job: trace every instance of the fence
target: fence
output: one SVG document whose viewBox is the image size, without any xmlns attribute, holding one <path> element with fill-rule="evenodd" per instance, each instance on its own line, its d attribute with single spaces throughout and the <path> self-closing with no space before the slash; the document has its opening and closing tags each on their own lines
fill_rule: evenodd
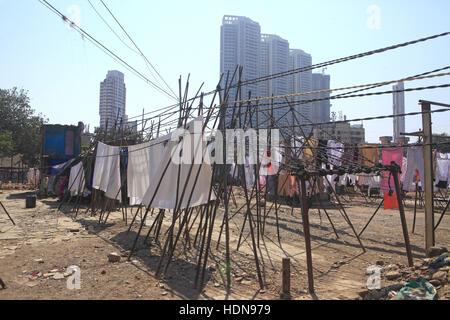
<svg viewBox="0 0 450 320">
<path fill-rule="evenodd" d="M 29 169 L 27 168 L 5 167 L 0 167 L 0 181 L 4 183 L 6 183 L 10 181 L 13 183 L 27 183 L 27 174 Z"/>
</svg>

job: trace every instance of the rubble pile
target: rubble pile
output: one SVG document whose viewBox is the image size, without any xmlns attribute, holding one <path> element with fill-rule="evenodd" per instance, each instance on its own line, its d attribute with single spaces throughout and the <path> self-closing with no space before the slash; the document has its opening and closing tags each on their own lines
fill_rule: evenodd
<svg viewBox="0 0 450 320">
<path fill-rule="evenodd" d="M 412 267 L 405 266 L 400 264 L 391 264 L 384 266 L 382 261 L 377 261 L 377 265 L 381 267 L 381 276 L 384 283 L 384 287 L 379 289 L 361 291 L 360 295 L 363 300 L 423 300 L 450 299 L 450 254 L 446 248 L 432 248 L 428 255 L 431 257 L 420 260 L 416 260 L 416 264 Z"/>
</svg>

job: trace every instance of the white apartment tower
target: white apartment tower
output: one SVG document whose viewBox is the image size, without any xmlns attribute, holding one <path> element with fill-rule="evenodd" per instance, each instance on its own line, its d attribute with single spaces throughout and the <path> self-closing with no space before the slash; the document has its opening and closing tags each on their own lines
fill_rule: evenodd
<svg viewBox="0 0 450 320">
<path fill-rule="evenodd" d="M 221 84 L 222 90 L 225 86 L 225 83 L 228 73 L 230 81 L 237 66 L 243 66 L 241 81 L 251 80 L 259 77 L 259 50 L 261 35 L 261 30 L 259 24 L 246 17 L 238 16 L 224 15 L 221 27 L 220 54 L 220 73 L 224 75 Z M 258 95 L 258 85 L 254 83 L 242 87 L 242 99 L 247 98 L 250 90 L 252 98 Z M 228 101 L 232 101 L 237 98 L 235 89 L 231 89 L 229 93 Z M 227 124 L 231 117 L 232 109 L 227 109 Z M 239 72 L 237 72 L 233 81 L 233 85 L 237 84 L 239 77 Z"/>
<path fill-rule="evenodd" d="M 260 51 L 259 76 L 262 77 L 275 74 L 289 70 L 289 42 L 277 35 L 269 34 L 262 34 L 261 36 Z M 288 77 L 284 76 L 268 80 L 259 82 L 258 87 L 259 96 L 264 97 L 284 95 L 289 93 L 289 84 Z M 285 103 L 284 99 L 273 99 L 274 105 L 273 118 L 281 126 L 289 125 L 289 109 L 287 106 L 283 107 L 279 103 Z M 267 113 L 258 112 L 260 122 L 267 120 L 270 107 L 268 106 L 262 106 L 263 109 L 267 110 Z M 267 121 L 261 127 L 265 127 L 271 123 Z"/>
<path fill-rule="evenodd" d="M 317 101 L 312 102 L 312 119 L 314 123 L 329 122 L 330 120 L 330 109 L 331 105 L 329 99 L 325 100 Z M 329 90 L 330 88 L 330 75 L 325 74 L 321 73 L 312 73 L 312 91 Z M 312 99 L 322 99 L 330 97 L 330 92 L 321 92 L 323 93 L 314 94 Z"/>
<path fill-rule="evenodd" d="M 393 86 L 394 91 L 400 90 L 402 92 L 393 92 L 393 114 L 396 115 L 405 113 L 405 107 L 404 94 L 403 89 L 404 91 L 404 86 L 403 82 L 399 82 L 398 84 Z M 394 142 L 397 139 L 403 137 L 399 134 L 405 132 L 405 116 L 399 117 L 393 117 L 393 132 Z"/>
<path fill-rule="evenodd" d="M 304 71 L 303 72 L 295 73 L 289 77 L 289 93 L 303 93 L 312 91 L 312 70 Z M 312 59 L 311 55 L 300 49 L 291 49 L 289 56 L 290 63 L 289 68 L 291 70 L 309 67 L 312 65 Z M 293 104 L 293 106 L 297 112 L 296 115 L 296 120 L 301 124 L 306 124 L 312 121 L 312 103 L 302 103 L 300 104 Z M 294 97 L 290 99 L 292 101 L 307 100 L 312 98 L 308 95 L 303 95 L 298 97 Z M 312 129 L 312 126 L 307 126 L 302 129 L 307 136 Z M 301 134 L 301 132 L 297 132 L 297 134 Z"/>
<path fill-rule="evenodd" d="M 126 87 L 124 81 L 124 73 L 115 70 L 108 71 L 108 73 L 104 81 L 100 83 L 100 101 L 99 106 L 100 124 L 100 128 L 109 130 L 114 128 L 120 126 L 121 122 L 127 122 L 126 111 Z"/>
</svg>

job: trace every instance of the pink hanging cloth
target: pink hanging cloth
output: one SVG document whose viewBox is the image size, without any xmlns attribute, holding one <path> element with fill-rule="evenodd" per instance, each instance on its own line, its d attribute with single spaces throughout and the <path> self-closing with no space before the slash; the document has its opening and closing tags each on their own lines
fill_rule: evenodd
<svg viewBox="0 0 450 320">
<path fill-rule="evenodd" d="M 394 147 L 390 148 L 386 148 L 382 150 L 382 165 L 390 165 L 392 161 L 393 161 L 401 167 L 403 159 L 403 147 Z M 383 193 L 389 192 L 389 185 L 390 183 L 391 190 L 395 192 L 395 188 L 393 176 L 391 175 L 389 182 L 390 171 L 383 171 L 382 176 L 381 186 L 381 190 L 379 190 Z"/>
</svg>

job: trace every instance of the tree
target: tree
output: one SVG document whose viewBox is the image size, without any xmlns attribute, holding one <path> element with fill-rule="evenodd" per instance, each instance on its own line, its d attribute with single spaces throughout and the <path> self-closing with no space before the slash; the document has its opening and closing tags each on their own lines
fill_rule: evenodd
<svg viewBox="0 0 450 320">
<path fill-rule="evenodd" d="M 446 133 L 441 133 L 443 134 L 433 135 L 433 143 L 434 143 L 438 144 L 436 148 L 438 152 L 443 153 L 450 153 L 450 136 Z"/>
<path fill-rule="evenodd" d="M 5 132 L 0 132 L 0 156 L 6 156 L 10 155 L 13 149 L 13 147 L 12 136 L 10 132 L 4 131 Z"/>
<path fill-rule="evenodd" d="M 21 154 L 23 162 L 31 167 L 38 164 L 41 147 L 41 139 L 40 130 L 42 125 L 47 121 L 41 114 L 35 115 L 35 110 L 31 108 L 28 92 L 23 89 L 19 90 L 15 88 L 5 90 L 0 88 L 0 143 L 3 143 L 10 156 Z M 2 151 L 1 153 L 8 153 Z"/>
</svg>

